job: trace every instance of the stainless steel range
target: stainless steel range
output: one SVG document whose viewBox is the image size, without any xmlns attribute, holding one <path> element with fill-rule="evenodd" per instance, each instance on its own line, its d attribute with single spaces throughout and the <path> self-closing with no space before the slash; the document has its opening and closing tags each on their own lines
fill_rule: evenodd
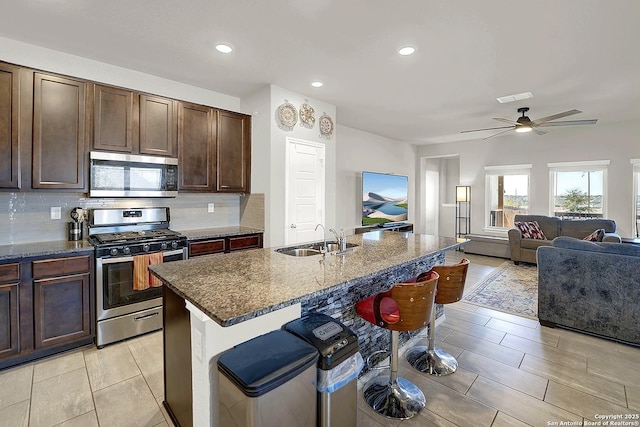
<svg viewBox="0 0 640 427">
<path fill-rule="evenodd" d="M 159 208 L 95 209 L 89 212 L 89 239 L 96 248 L 96 292 L 97 322 L 96 339 L 98 347 L 117 341 L 162 328 L 162 288 L 160 283 L 149 274 L 147 268 L 150 264 L 187 259 L 187 240 L 185 236 L 169 229 L 170 211 L 168 207 Z"/>
</svg>

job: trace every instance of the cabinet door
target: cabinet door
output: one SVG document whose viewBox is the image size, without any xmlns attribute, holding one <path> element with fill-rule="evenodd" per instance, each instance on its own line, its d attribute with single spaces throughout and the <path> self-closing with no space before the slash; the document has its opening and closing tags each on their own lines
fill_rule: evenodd
<svg viewBox="0 0 640 427">
<path fill-rule="evenodd" d="M 209 192 L 215 190 L 215 142 L 214 138 L 216 122 L 214 112 L 212 108 L 194 104 L 180 103 L 178 109 L 178 135 L 180 190 Z"/>
<path fill-rule="evenodd" d="M 246 193 L 250 192 L 251 145 L 251 120 L 250 116 L 220 110 L 219 117 L 217 139 L 217 191 L 222 192 Z"/>
<path fill-rule="evenodd" d="M 71 342 L 91 335 L 90 313 L 90 274 L 86 273 L 33 281 L 35 348 L 37 349 L 44 348 Z"/>
<path fill-rule="evenodd" d="M 226 241 L 223 237 L 219 239 L 215 239 L 196 242 L 190 242 L 188 246 L 189 257 L 192 257 L 217 253 L 221 253 L 226 251 Z"/>
<path fill-rule="evenodd" d="M 19 314 L 19 282 L 20 276 L 18 263 L 0 265 L 0 284 L 0 302 L 0 359 L 1 359 L 20 353 Z"/>
<path fill-rule="evenodd" d="M 149 95 L 140 95 L 140 133 L 139 150 L 140 154 L 155 155 L 173 157 L 176 155 L 176 141 L 175 106 L 173 100 Z"/>
<path fill-rule="evenodd" d="M 19 93 L 19 68 L 6 64 L 0 64 L 0 153 L 4 153 L 0 156 L 0 188 L 20 189 L 19 140 L 19 111 L 18 107 Z"/>
<path fill-rule="evenodd" d="M 228 245 L 229 251 L 233 251 L 246 249 L 257 248 L 263 248 L 263 234 L 255 234 L 253 235 L 249 235 L 232 237 L 228 237 L 229 244 Z"/>
<path fill-rule="evenodd" d="M 85 107 L 86 83 L 71 79 L 35 73 L 34 78 L 33 131 L 32 187 L 38 189 L 69 189 L 86 190 L 85 174 L 87 138 L 85 134 Z"/>
<path fill-rule="evenodd" d="M 137 116 L 138 97 L 133 91 L 95 84 L 93 90 L 93 114 L 94 118 L 93 129 L 93 149 L 132 153 L 137 145 L 137 134 L 133 131 L 137 129 L 137 117 L 134 121 L 134 110 Z"/>
</svg>

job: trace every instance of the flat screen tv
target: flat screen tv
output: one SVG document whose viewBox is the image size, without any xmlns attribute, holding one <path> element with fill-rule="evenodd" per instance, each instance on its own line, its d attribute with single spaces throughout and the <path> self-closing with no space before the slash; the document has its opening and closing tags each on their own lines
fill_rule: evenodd
<svg viewBox="0 0 640 427">
<path fill-rule="evenodd" d="M 362 176 L 362 225 L 378 225 L 390 222 L 400 222 L 408 220 L 408 177 L 404 176 L 363 171 Z"/>
</svg>

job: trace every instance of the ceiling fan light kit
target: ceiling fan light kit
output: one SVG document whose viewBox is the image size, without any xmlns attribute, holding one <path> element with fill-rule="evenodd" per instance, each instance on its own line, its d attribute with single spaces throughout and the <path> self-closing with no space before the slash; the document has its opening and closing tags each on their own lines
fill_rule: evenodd
<svg viewBox="0 0 640 427">
<path fill-rule="evenodd" d="M 575 109 L 537 119 L 532 121 L 525 113 L 529 112 L 529 107 L 521 107 L 516 110 L 522 115 L 515 121 L 504 118 L 494 118 L 492 119 L 510 124 L 510 126 L 506 126 L 471 130 L 462 131 L 461 133 L 465 133 L 500 129 L 500 132 L 494 134 L 482 139 L 487 139 L 514 130 L 518 133 L 525 133 L 533 131 L 538 135 L 542 135 L 548 132 L 539 127 L 570 126 L 595 124 L 598 119 L 579 120 L 561 121 L 557 122 L 553 120 L 581 113 L 582 111 Z"/>
</svg>

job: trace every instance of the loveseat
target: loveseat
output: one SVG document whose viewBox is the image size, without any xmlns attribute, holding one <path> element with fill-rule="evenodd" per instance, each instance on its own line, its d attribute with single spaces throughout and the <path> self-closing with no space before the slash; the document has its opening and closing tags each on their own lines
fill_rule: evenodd
<svg viewBox="0 0 640 427">
<path fill-rule="evenodd" d="M 590 242 L 568 237 L 558 237 L 548 246 L 539 247 L 537 254 L 538 286 L 538 318 L 543 326 L 563 326 L 625 342 L 640 345 L 640 257 L 640 246 L 622 243 Z"/>
<path fill-rule="evenodd" d="M 584 219 L 578 220 L 556 217 L 540 215 L 515 215 L 514 222 L 521 222 L 526 223 L 537 222 L 544 235 L 544 239 L 527 238 L 523 236 L 522 230 L 515 226 L 508 231 L 509 247 L 511 259 L 517 265 L 519 262 L 536 263 L 536 250 L 542 246 L 549 246 L 554 238 L 561 236 L 565 236 L 582 239 L 588 236 L 596 230 L 604 230 L 602 237 L 602 241 L 607 242 L 621 242 L 621 238 L 616 232 L 616 225 L 615 221 L 607 219 Z"/>
</svg>

